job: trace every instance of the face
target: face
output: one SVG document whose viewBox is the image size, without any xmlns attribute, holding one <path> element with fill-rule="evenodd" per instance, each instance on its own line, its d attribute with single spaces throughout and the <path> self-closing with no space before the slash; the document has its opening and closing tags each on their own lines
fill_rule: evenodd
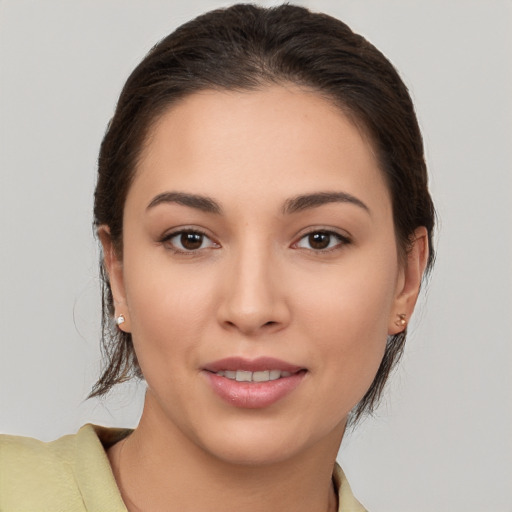
<svg viewBox="0 0 512 512">
<path fill-rule="evenodd" d="M 283 460 L 313 450 L 336 446 L 342 437 L 348 413 L 368 390 L 384 354 L 387 335 L 402 330 L 394 324 L 399 313 L 411 313 L 419 284 L 399 262 L 389 193 L 369 143 L 344 115 L 318 94 L 293 87 L 275 86 L 251 92 L 203 92 L 192 95 L 163 114 L 150 134 L 125 203 L 122 262 L 115 258 L 107 240 L 104 244 L 117 311 L 127 318 L 120 328 L 131 333 L 139 362 L 148 385 L 144 415 L 180 435 L 195 446 L 223 460 L 252 464 Z"/>
</svg>

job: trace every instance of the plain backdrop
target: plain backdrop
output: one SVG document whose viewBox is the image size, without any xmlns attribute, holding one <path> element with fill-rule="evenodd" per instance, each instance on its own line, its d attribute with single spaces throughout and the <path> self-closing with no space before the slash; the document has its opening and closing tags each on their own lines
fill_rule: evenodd
<svg viewBox="0 0 512 512">
<path fill-rule="evenodd" d="M 405 356 L 375 417 L 368 419 L 346 438 L 339 457 L 356 494 L 371 512 L 512 512 L 512 228 L 512 2 L 505 0 L 425 0 L 319 0 L 299 3 L 338 16 L 380 48 L 398 68 L 413 96 L 424 135 L 432 188 L 440 219 L 436 245 L 438 255 L 436 267 L 412 324 Z M 142 406 L 144 384 L 123 386 L 104 401 L 85 399 L 100 369 L 99 336 L 98 252 L 90 224 L 98 147 L 125 78 L 150 47 L 178 25 L 203 11 L 226 4 L 218 1 L 109 0 L 0 0 L 0 431 L 51 440 L 90 421 L 111 426 L 135 426 Z"/>
</svg>

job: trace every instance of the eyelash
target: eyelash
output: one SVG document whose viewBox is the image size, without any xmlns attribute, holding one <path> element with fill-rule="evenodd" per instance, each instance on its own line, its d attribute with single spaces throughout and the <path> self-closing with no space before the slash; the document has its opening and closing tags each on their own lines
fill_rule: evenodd
<svg viewBox="0 0 512 512">
<path fill-rule="evenodd" d="M 198 251 L 211 248 L 217 248 L 221 246 L 214 241 L 205 233 L 197 229 L 180 229 L 180 230 L 171 232 L 164 235 L 160 240 L 161 243 L 169 247 L 174 253 L 193 256 L 198 253 Z M 209 241 L 210 245 L 207 247 L 199 247 L 192 249 L 180 248 L 175 245 L 177 244 L 172 242 L 173 238 L 182 237 L 185 235 L 200 236 L 201 246 L 205 241 Z M 180 242 L 183 247 L 182 240 Z"/>
<path fill-rule="evenodd" d="M 303 249 L 317 253 L 326 253 L 338 250 L 342 247 L 351 243 L 351 239 L 348 237 L 337 232 L 325 229 L 316 229 L 306 233 L 300 237 L 298 241 L 293 244 L 293 247 L 299 249 Z M 299 244 L 302 240 L 307 240 L 313 236 L 317 236 L 322 235 L 328 237 L 328 243 L 327 247 L 321 248 L 315 248 L 311 247 L 311 241 L 309 239 L 310 247 L 300 247 Z M 337 242 L 332 247 L 331 244 L 333 237 Z"/>
<path fill-rule="evenodd" d="M 164 244 L 170 248 L 174 253 L 193 256 L 201 250 L 221 247 L 218 243 L 212 240 L 207 234 L 200 230 L 196 229 L 181 229 L 164 235 L 160 240 L 160 243 Z M 326 253 L 338 250 L 342 247 L 351 243 L 350 238 L 334 231 L 323 229 L 316 229 L 303 234 L 292 246 L 291 248 L 308 250 L 317 253 Z M 183 240 L 179 240 L 183 248 L 178 247 L 171 241 L 178 237 L 183 237 L 184 235 L 200 237 L 200 246 L 196 248 L 186 249 L 183 245 Z M 299 247 L 300 241 L 307 240 L 313 236 L 319 236 L 328 237 L 328 242 L 326 247 L 318 248 L 311 247 L 311 240 L 309 240 L 310 247 Z M 205 241 L 209 241 L 208 247 L 201 247 Z M 331 243 L 333 238 L 338 242 L 333 245 Z"/>
</svg>

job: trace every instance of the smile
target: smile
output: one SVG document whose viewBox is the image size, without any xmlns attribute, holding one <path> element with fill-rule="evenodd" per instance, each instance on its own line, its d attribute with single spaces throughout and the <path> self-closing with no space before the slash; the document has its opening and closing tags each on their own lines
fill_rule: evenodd
<svg viewBox="0 0 512 512">
<path fill-rule="evenodd" d="M 272 370 L 254 371 L 254 372 L 243 370 L 225 370 L 216 372 L 216 375 L 240 382 L 265 382 L 277 380 L 285 377 L 289 377 L 293 374 L 287 371 L 277 370 Z"/>
<path fill-rule="evenodd" d="M 260 357 L 256 359 L 248 359 L 240 357 L 228 357 L 205 365 L 202 372 L 210 388 L 222 401 L 230 406 L 242 409 L 259 409 L 269 407 L 280 402 L 293 393 L 296 388 L 300 386 L 308 372 L 306 368 L 271 357 Z"/>
</svg>

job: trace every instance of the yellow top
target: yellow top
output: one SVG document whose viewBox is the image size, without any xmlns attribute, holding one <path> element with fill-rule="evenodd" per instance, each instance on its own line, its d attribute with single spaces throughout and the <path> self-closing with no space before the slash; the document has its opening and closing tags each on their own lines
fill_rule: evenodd
<svg viewBox="0 0 512 512">
<path fill-rule="evenodd" d="M 76 435 L 68 435 L 50 443 L 46 443 L 30 438 L 5 435 L 0 435 L 0 512 L 127 512 L 114 478 L 105 450 L 129 434 L 132 430 L 107 428 L 88 424 L 82 427 Z M 333 478 L 338 487 L 340 499 L 339 512 L 366 512 L 353 496 L 347 481 L 340 467 L 336 465 Z"/>
</svg>

